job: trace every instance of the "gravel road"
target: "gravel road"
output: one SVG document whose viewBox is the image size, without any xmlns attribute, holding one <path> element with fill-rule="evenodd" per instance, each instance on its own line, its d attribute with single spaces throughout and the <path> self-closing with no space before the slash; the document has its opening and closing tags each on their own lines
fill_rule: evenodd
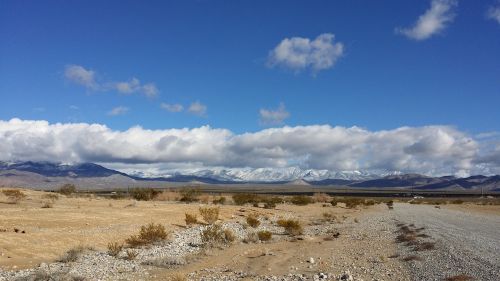
<svg viewBox="0 0 500 281">
<path fill-rule="evenodd" d="M 428 205 L 395 204 L 394 211 L 390 212 L 394 220 L 402 223 L 413 224 L 418 228 L 424 227 L 424 233 L 430 236 L 430 240 L 436 242 L 436 250 L 415 252 L 404 245 L 400 245 L 401 255 L 407 255 L 413 254 L 421 257 L 423 261 L 412 261 L 408 263 L 411 274 L 415 280 L 440 280 L 461 274 L 472 277 L 476 280 L 500 280 L 500 215 L 480 214 L 442 208 L 441 209 Z"/>
</svg>

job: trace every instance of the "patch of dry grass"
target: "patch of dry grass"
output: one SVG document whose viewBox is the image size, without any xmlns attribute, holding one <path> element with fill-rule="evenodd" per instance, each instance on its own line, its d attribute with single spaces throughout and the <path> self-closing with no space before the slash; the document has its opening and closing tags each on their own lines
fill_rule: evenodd
<svg viewBox="0 0 500 281">
<path fill-rule="evenodd" d="M 446 281 L 467 281 L 475 279 L 469 276 L 464 274 L 460 274 L 460 275 L 451 276 L 444 279 Z"/>
<path fill-rule="evenodd" d="M 248 216 L 247 215 L 246 221 L 248 225 L 254 228 L 257 228 L 260 224 L 260 220 L 259 222 L 258 215 L 256 214 L 252 214 Z"/>
<path fill-rule="evenodd" d="M 303 233 L 303 228 L 301 224 L 298 220 L 289 219 L 287 220 L 281 219 L 277 221 L 278 226 L 284 227 L 286 233 L 293 236 L 300 235 Z"/>
<path fill-rule="evenodd" d="M 265 230 L 257 232 L 258 237 L 260 241 L 268 241 L 272 239 L 272 233 L 270 231 Z"/>
<path fill-rule="evenodd" d="M 185 213 L 185 222 L 187 226 L 191 226 L 198 223 L 196 214 L 193 214 Z"/>
<path fill-rule="evenodd" d="M 110 242 L 107 247 L 108 249 L 108 253 L 109 255 L 114 257 L 118 256 L 120 252 L 121 252 L 123 248 L 123 244 L 118 242 Z"/>
<path fill-rule="evenodd" d="M 213 224 L 214 223 L 218 220 L 219 216 L 220 208 L 218 207 L 200 207 L 199 210 L 199 212 L 205 222 L 209 224 Z"/>
<path fill-rule="evenodd" d="M 140 231 L 138 235 L 133 235 L 125 240 L 127 244 L 132 247 L 136 247 L 150 244 L 164 240 L 168 238 L 169 234 L 163 225 L 159 224 L 150 223 L 150 224 L 146 226 L 142 226 Z"/>
</svg>

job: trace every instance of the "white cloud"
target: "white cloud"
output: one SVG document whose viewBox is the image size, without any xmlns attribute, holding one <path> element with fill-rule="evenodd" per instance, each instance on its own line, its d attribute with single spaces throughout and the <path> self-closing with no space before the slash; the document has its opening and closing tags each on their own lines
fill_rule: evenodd
<svg viewBox="0 0 500 281">
<path fill-rule="evenodd" d="M 206 116 L 207 108 L 207 106 L 203 104 L 198 101 L 192 103 L 191 104 L 187 110 L 190 113 L 199 116 L 203 117 Z"/>
<path fill-rule="evenodd" d="M 179 112 L 183 111 L 184 107 L 180 104 L 173 104 L 161 103 L 160 107 L 165 110 L 171 112 Z"/>
<path fill-rule="evenodd" d="M 297 37 L 287 38 L 283 39 L 270 53 L 268 59 L 268 64 L 270 67 L 279 66 L 298 72 L 308 68 L 314 73 L 333 67 L 337 60 L 342 56 L 344 48 L 343 43 L 334 43 L 334 34 L 328 33 L 324 33 L 312 40 L 308 38 Z"/>
<path fill-rule="evenodd" d="M 263 125 L 278 125 L 283 124 L 285 119 L 287 119 L 290 115 L 290 114 L 286 109 L 284 104 L 282 103 L 281 102 L 278 108 L 274 110 L 270 109 L 260 109 L 259 113 L 260 117 L 260 123 Z"/>
<path fill-rule="evenodd" d="M 93 90 L 97 90 L 99 89 L 99 85 L 96 81 L 95 76 L 95 72 L 91 70 L 85 69 L 84 67 L 77 65 L 69 65 L 65 67 L 65 71 L 64 74 L 67 79 L 75 83 L 83 86 L 89 89 Z"/>
<path fill-rule="evenodd" d="M 411 39 L 418 40 L 424 40 L 429 38 L 434 35 L 438 34 L 444 30 L 450 22 L 451 23 L 454 19 L 455 15 L 453 11 L 457 3 L 455 0 L 431 0 L 431 6 L 424 14 L 419 17 L 417 21 L 412 27 L 408 28 L 397 28 L 396 32 L 404 35 Z"/>
<path fill-rule="evenodd" d="M 500 1 L 497 1 L 497 5 L 493 7 L 490 7 L 487 13 L 487 18 L 497 21 L 500 25 Z"/>
<path fill-rule="evenodd" d="M 113 116 L 123 115 L 127 113 L 129 111 L 129 107 L 119 106 L 114 108 L 108 112 L 108 115 Z"/>
<path fill-rule="evenodd" d="M 91 70 L 86 69 L 82 66 L 78 65 L 70 65 L 65 67 L 65 77 L 69 80 L 75 83 L 83 86 L 87 88 L 94 91 L 102 91 L 115 90 L 123 94 L 128 94 L 139 93 L 145 95 L 146 97 L 153 98 L 159 95 L 159 91 L 154 83 L 150 83 L 142 84 L 138 78 L 132 77 L 129 81 L 113 82 L 102 82 L 100 83 L 96 81 L 95 72 Z"/>
<path fill-rule="evenodd" d="M 140 80 L 134 77 L 129 81 L 127 81 L 112 83 L 112 87 L 116 89 L 119 92 L 123 94 L 127 94 L 140 93 L 150 98 L 152 98 L 158 96 L 159 92 L 159 91 L 153 83 L 141 84 Z"/>
<path fill-rule="evenodd" d="M 184 129 L 147 130 L 140 127 L 133 127 L 124 131 L 118 131 L 99 124 L 73 123 L 62 123 L 50 124 L 45 121 L 28 121 L 13 119 L 9 121 L 0 121 L 0 161 L 19 160 L 114 163 L 134 167 L 139 164 L 144 165 L 175 165 L 181 167 L 283 167 L 299 165 L 304 168 L 325 169 L 333 171 L 356 170 L 394 170 L 427 174 L 431 175 L 485 173 L 500 173 L 500 143 L 493 145 L 487 145 L 452 127 L 444 126 L 404 127 L 391 130 L 370 131 L 356 127 L 334 127 L 323 125 L 272 128 L 251 133 L 235 134 L 226 129 L 216 129 L 206 126 L 198 128 Z"/>
</svg>

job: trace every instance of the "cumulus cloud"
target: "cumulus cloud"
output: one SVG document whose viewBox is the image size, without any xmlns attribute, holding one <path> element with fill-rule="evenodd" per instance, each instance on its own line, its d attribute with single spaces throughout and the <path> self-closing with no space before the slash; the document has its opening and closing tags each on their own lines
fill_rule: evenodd
<svg viewBox="0 0 500 281">
<path fill-rule="evenodd" d="M 129 111 L 129 107 L 119 106 L 114 108 L 108 112 L 108 115 L 113 116 L 123 115 L 127 113 Z"/>
<path fill-rule="evenodd" d="M 431 0 L 431 6 L 424 14 L 419 17 L 417 21 L 412 27 L 408 28 L 397 28 L 396 31 L 397 33 L 402 34 L 412 39 L 417 40 L 424 40 L 429 38 L 434 35 L 438 34 L 444 30 L 447 26 L 447 25 L 453 21 L 455 16 L 454 12 L 454 8 L 458 3 L 454 0 Z"/>
<path fill-rule="evenodd" d="M 97 91 L 102 91 L 115 90 L 123 94 L 128 94 L 139 93 L 151 98 L 155 97 L 159 95 L 159 91 L 154 83 L 150 83 L 142 84 L 138 78 L 132 77 L 129 81 L 113 82 L 106 81 L 102 82 L 97 82 L 95 71 L 87 69 L 79 65 L 70 65 L 66 66 L 64 74 L 67 79 L 72 82 L 85 87 L 90 90 Z"/>
<path fill-rule="evenodd" d="M 490 7 L 487 13 L 487 18 L 494 20 L 500 24 L 500 1 L 497 1 L 497 5 L 493 7 Z"/>
<path fill-rule="evenodd" d="M 192 103 L 191 104 L 187 110 L 190 113 L 199 116 L 203 117 L 206 116 L 207 108 L 207 106 L 203 104 L 198 101 Z"/>
<path fill-rule="evenodd" d="M 325 33 L 318 36 L 313 40 L 306 38 L 299 37 L 285 38 L 270 52 L 268 59 L 268 66 L 272 67 L 277 66 L 283 67 L 298 72 L 308 68 L 314 73 L 333 67 L 338 59 L 342 56 L 344 49 L 342 42 L 334 43 L 334 34 L 329 33 Z"/>
<path fill-rule="evenodd" d="M 160 107 L 165 110 L 169 112 L 179 112 L 183 111 L 184 107 L 180 104 L 173 104 L 161 103 Z"/>
<path fill-rule="evenodd" d="M 371 131 L 355 127 L 335 127 L 323 125 L 271 128 L 252 133 L 236 134 L 226 129 L 215 129 L 208 126 L 189 129 L 148 130 L 140 127 L 133 127 L 124 131 L 118 131 L 99 124 L 73 123 L 61 123 L 51 124 L 45 121 L 29 121 L 13 119 L 9 121 L 0 121 L 0 160 L 21 160 L 113 163 L 126 166 L 171 164 L 181 167 L 283 167 L 299 165 L 304 168 L 325 169 L 333 171 L 358 170 L 396 170 L 404 172 L 414 172 L 432 175 L 454 174 L 458 175 L 487 172 L 500 172 L 500 143 L 485 146 L 479 141 L 452 127 L 444 126 L 404 127 L 391 130 Z"/>
<path fill-rule="evenodd" d="M 91 90 L 95 90 L 99 89 L 99 84 L 96 82 L 95 73 L 93 70 L 86 69 L 79 65 L 69 65 L 65 67 L 64 75 L 67 79 L 75 83 L 85 87 Z"/>
<path fill-rule="evenodd" d="M 276 109 L 260 109 L 259 113 L 260 117 L 260 123 L 263 125 L 278 125 L 283 124 L 285 119 L 287 119 L 290 115 L 290 114 L 286 109 L 284 103 L 280 103 L 279 107 Z"/>
</svg>

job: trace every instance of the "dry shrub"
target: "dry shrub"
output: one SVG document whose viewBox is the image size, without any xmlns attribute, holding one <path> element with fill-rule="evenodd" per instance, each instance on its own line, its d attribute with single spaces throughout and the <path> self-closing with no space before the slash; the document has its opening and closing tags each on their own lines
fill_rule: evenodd
<svg viewBox="0 0 500 281">
<path fill-rule="evenodd" d="M 202 231 L 201 235 L 201 239 L 205 246 L 214 246 L 218 245 L 227 244 L 235 240 L 235 236 L 233 232 L 231 230 L 227 229 L 223 230 L 221 225 L 216 224 L 212 224 Z"/>
<path fill-rule="evenodd" d="M 213 204 L 217 205 L 221 204 L 219 205 L 222 205 L 226 203 L 226 197 L 222 196 L 219 198 L 214 198 L 212 202 Z"/>
<path fill-rule="evenodd" d="M 48 194 L 44 194 L 40 197 L 43 199 L 52 200 L 50 201 L 55 201 L 59 199 L 59 195 L 54 193 L 46 193 Z"/>
<path fill-rule="evenodd" d="M 43 208 L 53 208 L 53 203 L 51 202 L 43 202 L 42 206 L 40 207 Z"/>
<path fill-rule="evenodd" d="M 200 207 L 199 210 L 199 212 L 205 222 L 209 224 L 213 224 L 214 223 L 218 220 L 219 216 L 220 208 L 218 207 Z"/>
<path fill-rule="evenodd" d="M 262 198 L 256 194 L 250 194 L 242 193 L 240 194 L 234 194 L 232 197 L 233 200 L 235 204 L 239 205 L 243 205 L 249 203 L 257 203 L 261 202 Z"/>
<path fill-rule="evenodd" d="M 302 206 L 307 205 L 313 202 L 311 197 L 303 195 L 296 195 L 291 198 L 290 202 L 295 205 L 299 205 Z"/>
<path fill-rule="evenodd" d="M 138 253 L 137 251 L 132 250 L 128 249 L 126 252 L 126 256 L 125 259 L 128 260 L 133 260 L 137 257 Z"/>
<path fill-rule="evenodd" d="M 187 187 L 180 190 L 181 197 L 180 201 L 183 202 L 187 202 L 187 203 L 199 201 L 198 197 L 201 195 L 201 190 L 198 188 L 189 188 Z"/>
<path fill-rule="evenodd" d="M 77 261 L 80 256 L 82 255 L 85 250 L 92 250 L 92 248 L 79 245 L 67 251 L 58 261 L 64 263 L 73 262 Z"/>
<path fill-rule="evenodd" d="M 199 201 L 203 204 L 209 204 L 211 198 L 210 195 L 205 194 L 200 196 L 199 197 Z"/>
<path fill-rule="evenodd" d="M 435 248 L 435 243 L 429 242 L 427 242 L 417 243 L 414 249 L 416 251 L 421 251 L 434 250 Z"/>
<path fill-rule="evenodd" d="M 324 193 L 314 193 L 312 198 L 314 202 L 321 203 L 326 203 L 330 201 L 330 196 L 328 194 Z"/>
<path fill-rule="evenodd" d="M 108 249 L 108 253 L 109 255 L 114 257 L 118 256 L 122 249 L 123 249 L 123 245 L 122 243 L 114 242 L 110 242 L 107 247 Z"/>
<path fill-rule="evenodd" d="M 258 219 L 258 215 L 256 214 L 250 214 L 246 219 L 247 224 L 252 227 L 255 228 L 256 228 L 260 225 L 260 221 Z"/>
<path fill-rule="evenodd" d="M 283 203 L 283 199 L 280 197 L 274 196 L 272 197 L 267 197 L 262 200 L 264 203 L 264 208 L 269 209 L 273 209 L 275 208 L 277 204 L 279 204 Z"/>
<path fill-rule="evenodd" d="M 362 200 L 358 198 L 347 198 L 343 200 L 344 205 L 345 203 L 346 208 L 348 208 L 350 209 L 358 207 L 360 205 L 364 204 L 364 200 Z"/>
<path fill-rule="evenodd" d="M 255 243 L 259 241 L 259 237 L 257 233 L 253 232 L 249 232 L 248 234 L 247 232 L 247 235 L 243 240 L 244 243 Z"/>
<path fill-rule="evenodd" d="M 176 273 L 172 274 L 172 275 L 168 277 L 168 281 L 186 281 L 188 280 L 186 276 L 184 274 L 180 273 Z"/>
<path fill-rule="evenodd" d="M 191 226 L 197 223 L 198 223 L 196 214 L 193 214 L 185 213 L 185 222 L 187 226 Z"/>
<path fill-rule="evenodd" d="M 451 276 L 444 279 L 446 281 L 466 281 L 473 280 L 473 278 L 469 276 L 462 274 L 459 275 Z"/>
<path fill-rule="evenodd" d="M 406 262 L 413 261 L 421 261 L 422 259 L 421 257 L 414 255 L 409 255 L 411 256 L 404 257 L 402 260 Z"/>
<path fill-rule="evenodd" d="M 155 200 L 160 201 L 179 201 L 181 197 L 181 195 L 177 192 L 169 190 L 164 190 L 164 191 L 158 194 L 155 198 Z"/>
<path fill-rule="evenodd" d="M 19 190 L 15 189 L 8 189 L 6 190 L 2 190 L 2 194 L 8 197 L 9 201 L 14 204 L 16 204 L 20 201 L 26 197 L 26 194 Z"/>
<path fill-rule="evenodd" d="M 150 244 L 164 240 L 168 238 L 169 234 L 163 225 L 159 224 L 150 223 L 150 224 L 146 226 L 142 226 L 140 231 L 138 235 L 133 235 L 126 239 L 126 243 L 133 247 L 141 246 Z"/>
<path fill-rule="evenodd" d="M 258 237 L 260 241 L 267 241 L 271 240 L 272 236 L 272 233 L 270 231 L 264 230 L 262 231 L 257 232 Z"/>
<path fill-rule="evenodd" d="M 457 199 L 455 200 L 453 200 L 449 203 L 454 204 L 462 204 L 465 202 L 463 200 Z"/>
<path fill-rule="evenodd" d="M 289 219 L 287 220 L 281 219 L 277 221 L 277 223 L 278 225 L 285 228 L 285 232 L 290 235 L 294 236 L 296 235 L 300 235 L 303 233 L 303 229 L 302 226 L 298 220 Z"/>
<path fill-rule="evenodd" d="M 337 220 L 337 218 L 334 214 L 327 212 L 325 212 L 321 215 L 323 216 L 323 220 L 329 222 L 333 222 Z"/>
<path fill-rule="evenodd" d="M 153 200 L 159 193 L 160 195 L 160 191 L 150 188 L 135 188 L 130 190 L 130 196 L 136 200 L 141 201 L 148 201 Z"/>
<path fill-rule="evenodd" d="M 68 196 L 76 192 L 76 186 L 72 184 L 65 184 L 59 188 L 58 192 L 61 194 Z"/>
</svg>

